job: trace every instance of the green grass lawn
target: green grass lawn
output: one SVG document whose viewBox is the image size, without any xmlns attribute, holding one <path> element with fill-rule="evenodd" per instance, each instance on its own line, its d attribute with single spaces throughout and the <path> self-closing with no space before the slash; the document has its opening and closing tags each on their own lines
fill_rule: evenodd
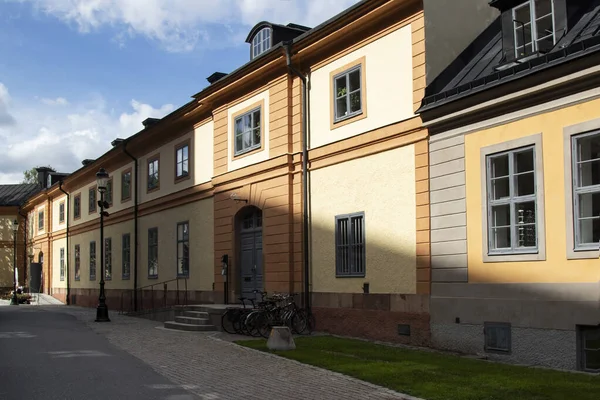
<svg viewBox="0 0 600 400">
<path fill-rule="evenodd" d="M 281 356 L 348 375 L 410 395 L 431 400 L 517 400 L 559 399 L 596 400 L 600 399 L 600 376 L 589 375 L 507 365 L 426 351 L 422 351 L 379 345 L 363 341 L 326 336 L 302 337 L 296 339 L 297 350 L 275 353 Z M 268 352 L 265 340 L 236 341 L 240 345 Z"/>
</svg>

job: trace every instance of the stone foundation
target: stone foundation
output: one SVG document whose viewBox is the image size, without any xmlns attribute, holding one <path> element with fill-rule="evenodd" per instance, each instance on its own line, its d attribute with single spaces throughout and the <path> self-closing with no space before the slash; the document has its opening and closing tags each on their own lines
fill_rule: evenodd
<svg viewBox="0 0 600 400">
<path fill-rule="evenodd" d="M 312 308 L 316 322 L 316 330 L 333 334 L 418 346 L 430 346 L 429 309 L 429 303 L 426 295 L 365 294 L 331 293 L 313 293 L 313 304 Z"/>
</svg>

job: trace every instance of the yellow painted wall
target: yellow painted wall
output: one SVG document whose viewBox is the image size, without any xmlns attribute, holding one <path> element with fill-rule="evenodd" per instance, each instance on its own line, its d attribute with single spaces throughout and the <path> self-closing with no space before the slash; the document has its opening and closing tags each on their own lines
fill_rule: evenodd
<svg viewBox="0 0 600 400">
<path fill-rule="evenodd" d="M 413 117 L 413 68 L 411 26 L 407 25 L 332 62 L 316 70 L 311 73 L 310 109 L 310 147 L 314 148 L 347 138 L 402 120 Z M 331 114 L 330 108 L 332 100 L 330 76 L 331 72 L 352 62 L 365 56 L 367 118 L 330 130 Z"/>
<path fill-rule="evenodd" d="M 190 233 L 190 274 L 188 282 L 188 289 L 192 290 L 211 291 L 214 278 L 214 217 L 213 199 L 210 198 L 139 218 L 139 232 L 140 254 L 138 272 L 139 286 L 144 286 L 177 278 L 176 249 L 176 229 L 179 222 L 189 221 Z M 159 254 L 158 279 L 148 279 L 148 229 L 158 227 L 158 250 Z"/>
<path fill-rule="evenodd" d="M 13 241 L 13 221 L 16 219 L 17 215 L 2 215 L 0 218 L 0 241 Z"/>
<path fill-rule="evenodd" d="M 52 230 L 53 232 L 61 230 L 66 229 L 67 207 L 67 199 L 66 195 L 62 195 L 52 199 Z M 61 202 L 65 201 L 64 202 L 65 212 L 65 220 L 61 224 L 59 221 L 59 207 Z"/>
<path fill-rule="evenodd" d="M 72 288 L 98 288 L 101 274 L 100 255 L 101 248 L 100 237 L 100 230 L 95 230 L 72 236 L 69 241 L 70 252 L 69 256 L 70 262 L 70 280 Z M 134 224 L 133 219 L 122 223 L 104 227 L 104 238 L 112 238 L 112 280 L 106 281 L 106 289 L 133 289 L 133 262 Z M 122 279 L 122 235 L 129 232 L 131 239 L 131 277 L 127 280 Z M 91 241 L 96 241 L 96 281 L 90 281 L 90 266 L 89 262 L 90 244 Z M 75 254 L 74 250 L 76 244 L 80 244 L 81 264 L 81 276 L 80 281 L 75 281 Z M 58 270 L 58 264 L 54 264 L 54 269 Z"/>
<path fill-rule="evenodd" d="M 13 249 L 9 247 L 7 248 L 0 248 L 0 287 L 13 287 Z M 19 281 L 22 282 L 23 277 L 19 277 Z"/>
<path fill-rule="evenodd" d="M 54 240 L 52 244 L 53 248 L 52 249 L 52 284 L 53 288 L 66 288 L 67 271 L 66 269 L 69 265 L 67 255 L 66 238 Z M 61 247 L 65 249 L 65 279 L 62 282 L 60 279 L 60 251 Z M 71 279 L 74 277 L 71 275 Z"/>
<path fill-rule="evenodd" d="M 208 182 L 212 179 L 214 166 L 213 162 L 214 154 L 214 150 L 213 146 L 214 140 L 214 123 L 212 120 L 196 128 L 194 134 L 194 145 L 192 150 L 194 158 L 194 174 L 193 179 L 195 185 Z"/>
<path fill-rule="evenodd" d="M 268 89 L 244 101 L 233 106 L 228 109 L 227 123 L 228 129 L 227 149 L 228 161 L 228 171 L 234 170 L 264 161 L 269 159 L 269 138 L 270 114 L 269 91 Z M 240 157 L 236 159 L 232 159 L 233 151 L 233 133 L 234 127 L 231 121 L 232 117 L 235 113 L 248 107 L 260 101 L 264 101 L 264 108 L 261 110 L 264 127 L 263 126 L 262 147 L 261 151 L 256 152 L 249 155 Z"/>
<path fill-rule="evenodd" d="M 564 161 L 563 128 L 600 117 L 600 99 L 527 118 L 501 126 L 466 135 L 465 140 L 465 153 L 467 208 L 468 265 L 470 282 L 510 283 L 517 282 L 529 283 L 584 282 L 596 282 L 600 280 L 600 261 L 595 259 L 567 260 L 565 241 L 566 235 L 565 172 Z M 487 206 L 481 196 L 481 174 L 486 172 L 480 170 L 480 148 L 535 134 L 542 132 L 544 175 L 546 261 L 520 262 L 482 263 L 482 231 L 485 227 L 482 218 L 482 207 Z"/>
<path fill-rule="evenodd" d="M 362 293 L 363 282 L 370 283 L 370 293 L 401 293 L 410 294 L 416 292 L 416 210 L 414 145 L 404 147 L 326 167 L 311 172 L 310 186 L 312 199 L 311 206 L 312 291 L 317 292 L 333 292 Z M 361 212 L 365 213 L 366 259 L 366 278 L 335 278 L 335 215 Z"/>
</svg>

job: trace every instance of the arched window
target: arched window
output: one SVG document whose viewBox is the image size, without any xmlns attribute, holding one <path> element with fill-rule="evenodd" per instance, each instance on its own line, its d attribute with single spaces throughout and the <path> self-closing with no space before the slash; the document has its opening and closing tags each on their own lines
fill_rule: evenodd
<svg viewBox="0 0 600 400">
<path fill-rule="evenodd" d="M 271 48 L 271 32 L 269 27 L 265 27 L 258 32 L 254 37 L 252 41 L 252 59 L 258 56 Z"/>
</svg>

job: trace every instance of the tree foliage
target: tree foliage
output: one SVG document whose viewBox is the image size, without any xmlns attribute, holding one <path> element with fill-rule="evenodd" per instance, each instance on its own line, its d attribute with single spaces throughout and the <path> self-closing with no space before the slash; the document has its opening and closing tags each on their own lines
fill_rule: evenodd
<svg viewBox="0 0 600 400">
<path fill-rule="evenodd" d="M 24 171 L 24 178 L 22 182 L 20 183 L 27 184 L 34 184 L 38 183 L 38 173 L 36 169 L 37 168 L 43 168 L 39 166 L 33 168 L 29 170 Z M 52 172 L 56 172 L 55 169 L 49 166 L 45 166 L 45 167 L 50 169 Z"/>
</svg>

